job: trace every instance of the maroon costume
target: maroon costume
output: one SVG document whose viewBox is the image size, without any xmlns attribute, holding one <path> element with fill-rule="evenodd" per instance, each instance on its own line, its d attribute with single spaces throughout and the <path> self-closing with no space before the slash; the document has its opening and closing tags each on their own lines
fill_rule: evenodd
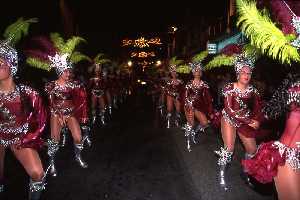
<svg viewBox="0 0 300 200">
<path fill-rule="evenodd" d="M 80 84 L 76 81 L 72 81 L 68 82 L 65 86 L 61 86 L 56 83 L 55 81 L 50 81 L 45 87 L 45 89 L 48 95 L 50 103 L 51 113 L 55 115 L 68 117 L 75 116 L 78 121 L 79 122 L 83 124 L 87 123 L 88 121 L 87 108 L 87 98 L 85 88 Z"/>
<path fill-rule="evenodd" d="M 201 81 L 200 84 L 196 84 L 192 81 L 189 81 L 185 88 L 186 89 L 185 94 L 185 106 L 191 107 L 194 109 L 203 113 L 207 116 L 210 117 L 213 113 L 213 103 L 212 105 L 213 100 L 209 90 L 209 87 L 205 82 Z"/>
<path fill-rule="evenodd" d="M 175 81 L 171 79 L 170 79 L 166 81 L 165 87 L 165 91 L 167 95 L 172 97 L 176 99 L 177 101 L 180 97 L 180 95 L 183 90 L 183 81 L 179 79 L 175 80 Z"/>
<path fill-rule="evenodd" d="M 43 130 L 45 126 L 46 120 L 46 112 L 42 102 L 41 98 L 38 93 L 28 86 L 20 84 L 16 86 L 15 90 L 9 93 L 4 93 L 0 92 L 0 145 L 7 146 L 19 143 L 23 148 L 39 148 L 43 145 L 43 141 L 40 137 Z"/>
<path fill-rule="evenodd" d="M 223 88 L 224 102 L 224 108 L 222 111 L 222 115 L 225 120 L 226 121 L 237 129 L 237 131 L 246 137 L 252 138 L 256 137 L 259 132 L 253 128 L 247 125 L 251 123 L 251 119 L 256 120 L 260 122 L 263 120 L 263 115 L 261 111 L 262 109 L 262 103 L 261 98 L 258 92 L 254 87 L 250 85 L 243 91 L 237 88 L 234 88 L 234 83 L 229 83 Z"/>
<path fill-rule="evenodd" d="M 101 78 L 103 77 L 94 77 L 90 78 L 89 82 L 89 86 L 87 87 L 91 90 L 91 94 L 96 97 L 100 97 L 104 95 L 106 89 L 106 85 L 107 85 L 103 79 Z"/>
<path fill-rule="evenodd" d="M 281 137 L 278 141 L 271 141 L 267 143 L 263 143 L 260 147 L 258 152 L 253 159 L 247 160 L 242 161 L 243 166 L 247 169 L 248 173 L 254 177 L 260 182 L 265 183 L 272 182 L 273 179 L 277 174 L 278 165 L 284 166 L 287 162 L 293 170 L 300 170 L 300 110 L 299 101 L 300 103 L 300 82 L 299 82 L 291 87 L 288 91 L 290 95 L 287 104 L 291 105 L 290 106 L 290 110 L 287 116 L 286 125 L 283 133 Z"/>
</svg>

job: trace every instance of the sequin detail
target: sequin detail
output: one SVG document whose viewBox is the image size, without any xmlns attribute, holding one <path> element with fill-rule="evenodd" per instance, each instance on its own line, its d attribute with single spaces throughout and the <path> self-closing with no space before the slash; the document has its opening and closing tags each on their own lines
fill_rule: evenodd
<svg viewBox="0 0 300 200">
<path fill-rule="evenodd" d="M 300 169 L 300 148 L 292 148 L 288 147 L 280 142 L 279 141 L 275 141 L 272 146 L 279 150 L 278 151 L 281 156 L 281 157 L 285 157 L 286 162 L 288 163 L 293 170 L 297 170 Z"/>
</svg>

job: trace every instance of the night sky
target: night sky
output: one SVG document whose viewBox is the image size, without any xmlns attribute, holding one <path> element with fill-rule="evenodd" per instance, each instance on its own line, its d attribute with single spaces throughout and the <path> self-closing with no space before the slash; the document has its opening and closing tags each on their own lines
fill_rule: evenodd
<svg viewBox="0 0 300 200">
<path fill-rule="evenodd" d="M 134 37 L 152 34 L 162 34 L 167 32 L 168 26 L 175 25 L 179 28 L 185 23 L 200 24 L 201 17 L 205 17 L 206 24 L 211 20 L 223 15 L 226 6 L 226 0 L 215 0 L 205 1 L 206 6 L 199 4 L 203 1 L 194 1 L 194 3 L 188 3 L 188 1 L 180 1 L 180 3 L 162 1 L 139 1 L 143 3 L 124 1 L 110 1 L 86 0 L 65 0 L 72 11 L 77 30 L 80 35 L 87 39 L 89 43 L 87 48 L 94 49 L 92 52 L 103 51 L 111 54 L 116 51 L 124 37 Z M 32 0 L 20 1 L 12 0 L 7 2 L 7 9 L 1 10 L 0 15 L 0 29 L 2 34 L 5 27 L 21 16 L 28 17 L 38 17 L 40 22 L 32 27 L 32 34 L 46 33 L 55 31 L 62 32 L 63 30 L 59 7 L 58 0 Z"/>
</svg>

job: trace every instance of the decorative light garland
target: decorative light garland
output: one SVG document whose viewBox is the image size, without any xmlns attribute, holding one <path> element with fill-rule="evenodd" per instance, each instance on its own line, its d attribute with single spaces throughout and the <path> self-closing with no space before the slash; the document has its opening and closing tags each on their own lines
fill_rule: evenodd
<svg viewBox="0 0 300 200">
<path fill-rule="evenodd" d="M 160 45 L 162 44 L 160 38 L 156 37 L 155 38 L 145 39 L 144 37 L 140 37 L 140 38 L 134 40 L 128 39 L 124 39 L 122 40 L 122 44 L 123 48 L 125 46 L 131 46 L 135 47 L 142 48 L 150 47 L 150 45 Z"/>
<path fill-rule="evenodd" d="M 140 52 L 133 52 L 131 53 L 131 57 L 145 58 L 150 57 L 155 57 L 156 56 L 154 52 L 153 51 L 151 52 L 147 52 L 144 51 Z"/>
</svg>

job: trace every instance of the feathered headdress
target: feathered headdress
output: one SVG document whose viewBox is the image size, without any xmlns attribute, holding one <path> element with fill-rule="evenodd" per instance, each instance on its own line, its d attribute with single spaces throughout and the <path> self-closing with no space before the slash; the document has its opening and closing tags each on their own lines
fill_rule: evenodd
<svg viewBox="0 0 300 200">
<path fill-rule="evenodd" d="M 289 87 L 288 92 L 288 98 L 287 103 L 288 105 L 292 103 L 295 103 L 300 104 L 300 81 L 298 81 L 294 83 Z"/>
<path fill-rule="evenodd" d="M 204 51 L 200 52 L 200 53 L 193 56 L 192 58 L 192 62 L 189 63 L 189 65 L 191 69 L 191 70 L 193 73 L 197 71 L 202 71 L 203 69 L 202 61 L 207 57 L 208 53 L 208 51 Z"/>
<path fill-rule="evenodd" d="M 17 44 L 16 43 L 20 41 L 22 37 L 23 36 L 28 34 L 28 30 L 31 23 L 34 23 L 38 21 L 37 18 L 33 18 L 26 20 L 22 19 L 24 18 L 19 18 L 17 21 L 7 27 L 3 35 L 5 39 L 6 40 L 0 41 L 0 57 L 6 60 L 10 66 L 11 71 L 11 75 L 14 76 L 16 75 L 18 68 L 18 54 L 15 48 L 13 47 Z"/>
<path fill-rule="evenodd" d="M 184 62 L 182 61 L 184 60 L 177 59 L 177 57 L 176 56 L 172 57 L 169 61 L 169 71 L 171 72 L 175 72 L 177 71 L 177 67 Z"/>
<path fill-rule="evenodd" d="M 210 61 L 206 64 L 204 68 L 205 70 L 209 70 L 217 67 L 226 66 L 234 66 L 236 73 L 239 73 L 240 69 L 244 66 L 248 66 L 251 70 L 254 68 L 254 64 L 256 60 L 260 56 L 260 52 L 253 46 L 249 44 L 243 44 L 245 45 L 237 44 L 230 44 L 226 46 L 220 51 L 220 54 L 216 56 Z"/>
<path fill-rule="evenodd" d="M 289 111 L 289 106 L 291 103 L 295 103 L 300 104 L 300 81 L 296 79 L 296 81 L 292 74 L 288 74 L 288 76 L 284 79 L 280 85 L 275 91 L 272 96 L 270 100 L 267 102 L 262 111 L 263 111 L 264 115 L 271 119 L 276 119 L 281 116 L 285 113 Z"/>
<path fill-rule="evenodd" d="M 300 47 L 300 40 L 299 36 L 300 32 L 300 18 L 295 15 L 289 7 L 287 3 L 284 0 L 276 1 L 277 6 L 276 7 L 280 10 L 284 9 L 290 12 L 279 12 L 276 14 L 285 13 L 290 15 L 292 19 L 291 24 L 294 28 L 297 35 L 296 35 L 290 31 L 290 26 L 285 26 L 284 23 L 290 18 L 282 15 L 281 20 L 284 30 L 285 31 L 280 30 L 276 25 L 270 18 L 266 10 L 259 11 L 256 6 L 256 2 L 252 0 L 236 0 L 237 10 L 239 16 L 237 24 L 241 29 L 244 34 L 248 37 L 252 45 L 260 49 L 262 53 L 267 55 L 279 61 L 284 64 L 291 64 L 291 61 L 300 62 L 300 56 L 298 52 L 298 48 Z M 276 3 L 273 0 L 272 3 Z"/>
<path fill-rule="evenodd" d="M 103 53 L 99 53 L 92 59 L 93 58 L 89 58 L 90 62 L 92 62 L 92 64 L 88 71 L 90 72 L 94 70 L 97 71 L 101 70 L 100 69 L 100 66 L 106 63 L 112 62 L 111 61 L 111 60 L 105 57 L 107 56 Z"/>
<path fill-rule="evenodd" d="M 234 65 L 235 71 L 238 75 L 239 74 L 242 68 L 247 66 L 248 67 L 249 67 L 251 71 L 254 69 L 255 65 L 255 57 L 254 57 L 250 55 L 247 55 L 244 51 L 243 53 L 236 56 L 234 61 Z"/>
<path fill-rule="evenodd" d="M 43 49 L 31 50 L 27 50 L 25 51 L 28 57 L 26 61 L 31 66 L 49 71 L 54 68 L 56 72 L 59 76 L 67 69 L 72 69 L 73 65 L 83 60 L 89 60 L 89 57 L 77 51 L 75 51 L 75 47 L 81 42 L 86 42 L 82 37 L 74 36 L 66 41 L 61 37 L 59 33 L 51 33 L 50 38 L 46 37 L 37 37 L 33 40 Z"/>
</svg>

